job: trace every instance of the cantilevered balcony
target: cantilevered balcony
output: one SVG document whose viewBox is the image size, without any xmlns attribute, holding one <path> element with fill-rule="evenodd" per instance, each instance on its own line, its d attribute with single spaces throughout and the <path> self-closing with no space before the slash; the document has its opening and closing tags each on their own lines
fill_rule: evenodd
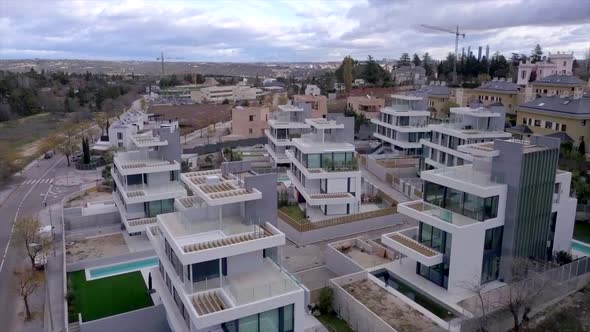
<svg viewBox="0 0 590 332">
<path fill-rule="evenodd" d="M 433 266 L 442 263 L 443 257 L 442 253 L 439 252 L 422 244 L 408 236 L 405 235 L 401 232 L 393 232 L 395 233 L 382 234 L 381 239 L 382 243 L 407 256 L 427 266 Z"/>
<path fill-rule="evenodd" d="M 117 191 L 120 192 L 122 197 L 126 204 L 130 204 L 147 202 L 172 198 L 183 197 L 187 195 L 185 188 L 180 183 L 173 181 L 162 184 L 158 184 L 148 185 L 144 184 L 130 185 L 126 185 L 122 183 L 120 177 L 114 174 L 113 178 L 117 186 Z"/>
<path fill-rule="evenodd" d="M 417 200 L 415 201 L 407 202 L 398 204 L 398 211 L 403 214 L 443 230 L 450 232 L 459 228 L 466 227 L 472 225 L 481 224 L 481 222 L 475 219 L 470 218 L 466 216 L 428 203 L 421 200 Z"/>
</svg>

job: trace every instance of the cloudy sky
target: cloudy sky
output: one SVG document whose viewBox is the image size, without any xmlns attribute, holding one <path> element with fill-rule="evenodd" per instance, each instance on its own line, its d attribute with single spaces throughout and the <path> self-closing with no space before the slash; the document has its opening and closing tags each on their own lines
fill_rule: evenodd
<svg viewBox="0 0 590 332">
<path fill-rule="evenodd" d="M 582 58 L 590 45 L 590 0 L 490 0 L 362 0 L 352 1 L 330 0 L 279 0 L 257 1 L 202 0 L 184 1 L 129 0 L 117 1 L 0 0 L 0 59 L 15 58 L 51 58 L 129 60 L 154 60 L 162 50 L 170 57 L 188 61 L 318 61 L 339 60 L 346 55 L 361 59 L 370 54 L 377 58 L 397 58 L 404 52 L 421 54 L 427 52 L 440 59 L 454 48 L 454 35 L 420 28 L 420 23 L 451 28 L 458 24 L 468 34 L 459 47 L 490 45 L 491 53 L 498 51 L 507 55 L 511 52 L 528 53 L 539 42 L 546 51 L 574 51 L 577 58 Z"/>
</svg>

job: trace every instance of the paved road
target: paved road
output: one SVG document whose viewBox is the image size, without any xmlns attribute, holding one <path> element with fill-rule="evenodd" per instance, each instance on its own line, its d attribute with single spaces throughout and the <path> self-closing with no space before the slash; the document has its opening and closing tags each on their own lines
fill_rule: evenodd
<svg viewBox="0 0 590 332">
<path fill-rule="evenodd" d="M 0 309 L 0 330 L 13 331 L 21 330 L 17 315 L 22 305 L 14 290 L 13 273 L 16 267 L 28 263 L 23 257 L 23 253 L 10 244 L 14 221 L 19 217 L 27 215 L 37 215 L 44 206 L 45 198 L 49 205 L 60 201 L 65 195 L 78 190 L 80 186 L 58 186 L 53 184 L 54 179 L 74 172 L 71 168 L 67 168 L 65 159 L 60 155 L 48 160 L 42 159 L 13 180 L 19 185 L 0 206 Z M 39 312 L 43 310 L 42 304 L 38 304 L 33 310 Z"/>
</svg>

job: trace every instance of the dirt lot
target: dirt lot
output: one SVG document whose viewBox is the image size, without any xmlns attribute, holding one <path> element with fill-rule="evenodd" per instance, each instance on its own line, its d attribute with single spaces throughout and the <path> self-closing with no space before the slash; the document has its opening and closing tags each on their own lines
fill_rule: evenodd
<svg viewBox="0 0 590 332">
<path fill-rule="evenodd" d="M 167 119 L 173 119 L 177 118 L 181 127 L 181 133 L 186 134 L 190 132 L 218 122 L 225 122 L 231 120 L 231 105 L 213 105 L 196 104 L 192 105 L 175 105 L 169 106 L 163 105 L 153 106 L 149 108 L 150 113 L 160 114 Z"/>
<path fill-rule="evenodd" d="M 66 207 L 74 207 L 81 206 L 87 203 L 92 202 L 98 202 L 112 199 L 112 194 L 108 192 L 98 192 L 94 191 L 86 194 L 82 196 L 76 198 L 68 202 L 63 206 Z"/>
<path fill-rule="evenodd" d="M 415 332 L 427 330 L 435 326 L 435 324 L 421 313 L 414 309 L 373 282 L 369 280 L 362 280 L 344 286 L 344 289 L 355 298 L 380 317 L 391 326 L 398 331 L 409 332 Z"/>
<path fill-rule="evenodd" d="M 99 237 L 95 237 L 66 244 L 66 259 L 68 264 L 90 259 L 94 259 L 118 255 L 130 252 L 129 251 L 123 236 L 120 234 L 112 234 Z"/>
<path fill-rule="evenodd" d="M 530 325 L 524 330 L 528 332 L 547 332 L 570 331 L 590 331 L 590 284 L 585 288 L 567 297 L 558 303 L 552 306 L 548 309 L 532 318 Z"/>
</svg>

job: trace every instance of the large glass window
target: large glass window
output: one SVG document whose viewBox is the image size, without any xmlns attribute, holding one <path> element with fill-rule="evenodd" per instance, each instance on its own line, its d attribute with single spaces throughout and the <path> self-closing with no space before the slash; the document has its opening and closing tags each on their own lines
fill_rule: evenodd
<svg viewBox="0 0 590 332">
<path fill-rule="evenodd" d="M 259 332 L 276 332 L 280 330 L 279 321 L 279 309 L 274 309 L 261 313 L 259 319 Z"/>
<path fill-rule="evenodd" d="M 320 154 L 308 154 L 307 157 L 307 168 L 320 168 L 321 166 Z"/>
<path fill-rule="evenodd" d="M 292 332 L 294 329 L 294 304 L 289 305 L 239 319 L 234 321 L 223 323 L 222 328 L 224 332 L 274 332 Z"/>
<path fill-rule="evenodd" d="M 294 305 L 289 305 L 284 307 L 283 306 L 282 319 L 283 329 L 281 329 L 285 332 L 290 332 L 294 330 Z"/>
<path fill-rule="evenodd" d="M 258 332 L 258 315 L 253 315 L 248 317 L 240 318 L 239 321 L 239 331 L 242 332 Z"/>
<path fill-rule="evenodd" d="M 434 183 L 425 182 L 424 187 L 424 198 L 425 202 L 432 204 L 463 215 L 473 219 L 481 221 L 498 217 L 497 216 L 499 196 L 484 198 L 450 188 L 445 187 Z"/>
<path fill-rule="evenodd" d="M 346 154 L 343 152 L 334 152 L 333 157 L 334 163 L 334 167 L 341 168 L 345 167 L 346 163 Z"/>
</svg>

